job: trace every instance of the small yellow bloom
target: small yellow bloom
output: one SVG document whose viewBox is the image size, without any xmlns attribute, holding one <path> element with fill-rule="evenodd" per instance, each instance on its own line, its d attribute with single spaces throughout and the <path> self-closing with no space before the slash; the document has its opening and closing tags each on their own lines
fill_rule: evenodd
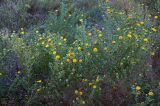
<svg viewBox="0 0 160 106">
<path fill-rule="evenodd" d="M 61 66 L 62 65 L 65 63 L 61 62 Z"/>
<path fill-rule="evenodd" d="M 73 63 L 77 63 L 77 59 L 73 59 Z"/>
<path fill-rule="evenodd" d="M 84 45 L 87 47 L 90 45 L 87 43 Z"/>
<path fill-rule="evenodd" d="M 40 32 L 37 30 L 36 33 L 37 34 Z"/>
<path fill-rule="evenodd" d="M 40 87 L 38 90 L 37 88 L 37 92 L 40 92 L 41 91 Z"/>
<path fill-rule="evenodd" d="M 147 43 L 149 42 L 148 38 L 144 38 L 144 42 Z"/>
<path fill-rule="evenodd" d="M 0 77 L 1 76 L 4 74 L 0 73 Z"/>
<path fill-rule="evenodd" d="M 130 34 L 127 35 L 129 40 L 130 38 L 131 40 L 132 35 Z"/>
<path fill-rule="evenodd" d="M 68 39 L 64 38 L 64 42 L 68 41 L 66 40 Z"/>
<path fill-rule="evenodd" d="M 46 43 L 43 41 L 42 44 L 43 45 Z"/>
<path fill-rule="evenodd" d="M 63 44 L 60 42 L 57 44 L 60 46 Z"/>
<path fill-rule="evenodd" d="M 151 91 L 149 91 L 148 95 L 151 96 L 153 96 L 155 94 Z"/>
<path fill-rule="evenodd" d="M 120 41 L 121 40 L 123 39 L 123 36 L 120 36 L 118 37 Z"/>
<path fill-rule="evenodd" d="M 68 62 L 70 62 L 70 59 L 65 60 Z"/>
<path fill-rule="evenodd" d="M 48 42 L 51 42 L 51 39 L 49 37 Z"/>
<path fill-rule="evenodd" d="M 154 32 L 157 32 L 156 28 L 152 28 L 150 29 Z"/>
<path fill-rule="evenodd" d="M 89 31 L 88 36 L 91 36 L 93 34 L 90 32 Z"/>
<path fill-rule="evenodd" d="M 52 54 L 55 55 L 56 55 L 56 51 L 53 51 Z"/>
<path fill-rule="evenodd" d="M 118 31 L 122 30 L 118 27 L 117 30 Z"/>
<path fill-rule="evenodd" d="M 23 31 L 20 33 L 23 35 L 26 33 Z"/>
<path fill-rule="evenodd" d="M 145 25 L 144 24 L 143 20 L 142 22 L 140 22 L 141 25 Z"/>
<path fill-rule="evenodd" d="M 158 19 L 158 16 L 154 16 L 155 19 Z"/>
<path fill-rule="evenodd" d="M 65 37 L 62 36 L 59 38 L 63 39 Z"/>
<path fill-rule="evenodd" d="M 89 83 L 89 86 L 92 86 L 93 84 L 94 83 Z"/>
<path fill-rule="evenodd" d="M 39 83 L 42 83 L 42 80 L 38 80 L 35 82 Z"/>
<path fill-rule="evenodd" d="M 39 40 L 42 40 L 44 38 L 40 37 Z"/>
<path fill-rule="evenodd" d="M 116 44 L 116 41 L 112 41 L 112 44 Z"/>
<path fill-rule="evenodd" d="M 83 19 L 80 19 L 80 22 L 83 22 Z"/>
<path fill-rule="evenodd" d="M 141 87 L 140 86 L 136 86 L 136 90 L 139 91 L 141 90 Z"/>
<path fill-rule="evenodd" d="M 87 55 L 90 56 L 92 54 L 88 52 Z"/>
<path fill-rule="evenodd" d="M 93 52 L 96 52 L 94 53 L 98 52 L 98 49 L 97 48 L 93 48 Z"/>
<path fill-rule="evenodd" d="M 98 34 L 98 37 L 101 38 L 103 36 L 100 32 L 100 34 Z"/>
<path fill-rule="evenodd" d="M 81 64 L 83 60 L 81 59 L 79 61 Z"/>
<path fill-rule="evenodd" d="M 95 85 L 92 86 L 93 90 L 94 89 L 98 87 Z"/>
<path fill-rule="evenodd" d="M 81 49 L 81 47 L 78 47 L 79 52 Z"/>
<path fill-rule="evenodd" d="M 48 44 L 44 47 L 48 48 L 50 46 Z"/>
<path fill-rule="evenodd" d="M 80 96 L 84 94 L 83 93 L 81 90 L 79 93 Z"/>
<path fill-rule="evenodd" d="M 56 60 L 59 60 L 60 59 L 60 55 L 57 55 L 56 58 Z"/>
</svg>

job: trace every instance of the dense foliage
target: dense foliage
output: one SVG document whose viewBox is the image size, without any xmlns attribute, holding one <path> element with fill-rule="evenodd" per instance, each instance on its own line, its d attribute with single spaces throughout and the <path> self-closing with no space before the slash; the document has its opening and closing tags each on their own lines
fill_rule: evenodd
<svg viewBox="0 0 160 106">
<path fill-rule="evenodd" d="M 0 11 L 3 14 L 0 17 L 3 20 L 0 25 L 3 30 L 0 33 L 0 104 L 10 106 L 24 105 L 31 106 L 43 105 L 56 106 L 108 106 L 129 106 L 127 105 L 144 106 L 148 105 L 155 106 L 160 105 L 159 99 L 160 87 L 160 82 L 159 53 L 160 49 L 159 22 L 160 18 L 159 13 L 158 1 L 152 2 L 152 6 L 156 8 L 155 12 L 148 2 L 140 1 L 141 4 L 134 7 L 138 2 L 124 0 L 124 1 L 113 0 L 109 1 L 99 0 L 80 0 L 76 1 L 72 0 L 56 1 L 48 0 L 44 1 L 20 0 L 12 1 L 14 0 L 6 1 L 1 0 Z M 6 26 L 8 31 L 7 33 L 3 31 Z M 10 3 L 15 8 L 11 9 Z M 122 4 L 117 6 L 116 2 Z M 150 14 L 151 9 L 154 13 Z M 124 8 L 123 3 L 126 3 Z M 144 5 L 148 8 L 143 8 Z M 41 14 L 37 16 L 34 14 Z"/>
</svg>

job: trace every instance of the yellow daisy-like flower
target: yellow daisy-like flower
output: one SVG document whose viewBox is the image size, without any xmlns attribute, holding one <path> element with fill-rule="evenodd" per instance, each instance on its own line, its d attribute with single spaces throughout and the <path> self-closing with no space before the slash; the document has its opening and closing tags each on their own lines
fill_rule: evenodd
<svg viewBox="0 0 160 106">
<path fill-rule="evenodd" d="M 147 43 L 149 42 L 148 38 L 144 38 L 144 42 Z"/>
<path fill-rule="evenodd" d="M 26 33 L 23 31 L 20 33 L 23 35 Z"/>
<path fill-rule="evenodd" d="M 157 32 L 156 28 L 152 28 L 150 29 L 154 32 Z"/>
<path fill-rule="evenodd" d="M 35 82 L 39 83 L 42 83 L 42 80 L 38 80 Z"/>
<path fill-rule="evenodd" d="M 100 32 L 100 34 L 98 34 L 98 37 L 101 38 L 103 36 Z"/>
<path fill-rule="evenodd" d="M 118 27 L 117 30 L 118 31 L 122 30 Z"/>
<path fill-rule="evenodd" d="M 118 39 L 121 40 L 123 39 L 123 36 L 119 36 Z"/>
<path fill-rule="evenodd" d="M 42 40 L 44 38 L 40 37 L 39 40 Z"/>
<path fill-rule="evenodd" d="M 53 55 L 57 55 L 55 54 L 58 52 L 54 51 L 52 53 Z"/>
<path fill-rule="evenodd" d="M 127 35 L 129 40 L 130 39 L 132 38 L 132 35 L 130 34 Z"/>
<path fill-rule="evenodd" d="M 60 42 L 57 44 L 60 46 L 63 44 Z"/>
<path fill-rule="evenodd" d="M 64 42 L 68 41 L 66 40 L 68 39 L 64 38 Z"/>
<path fill-rule="evenodd" d="M 36 33 L 37 34 L 40 32 L 37 30 Z"/>
<path fill-rule="evenodd" d="M 40 92 L 41 91 L 40 87 L 38 90 L 37 88 L 37 92 Z"/>
<path fill-rule="evenodd" d="M 88 36 L 91 36 L 93 34 L 90 32 L 89 31 Z"/>
<path fill-rule="evenodd" d="M 150 96 L 154 96 L 154 93 L 151 91 L 149 91 L 148 95 Z"/>
<path fill-rule="evenodd" d="M 82 104 L 86 104 L 86 102 L 84 101 L 82 101 Z"/>
<path fill-rule="evenodd" d="M 98 87 L 95 85 L 92 86 L 93 90 L 94 89 Z"/>
<path fill-rule="evenodd" d="M 51 42 L 51 39 L 49 37 L 48 42 Z"/>
<path fill-rule="evenodd" d="M 65 60 L 68 62 L 70 62 L 70 59 Z"/>
<path fill-rule="evenodd" d="M 116 41 L 112 41 L 112 44 L 116 44 Z"/>
<path fill-rule="evenodd" d="M 83 60 L 81 59 L 79 61 L 81 64 Z"/>
<path fill-rule="evenodd" d="M 140 22 L 141 25 L 145 25 L 144 24 L 143 20 L 142 22 Z"/>
<path fill-rule="evenodd" d="M 21 71 L 16 72 L 19 74 L 21 74 Z"/>
<path fill-rule="evenodd" d="M 77 59 L 73 59 L 73 63 L 77 63 Z"/>
<path fill-rule="evenodd" d="M 0 77 L 1 76 L 4 74 L 0 73 Z"/>
<path fill-rule="evenodd" d="M 158 16 L 154 16 L 155 19 L 158 19 Z"/>
<path fill-rule="evenodd" d="M 96 52 L 94 53 L 98 52 L 98 49 L 97 48 L 93 48 L 93 52 Z"/>
<path fill-rule="evenodd" d="M 83 22 L 83 19 L 78 20 L 81 22 Z"/>
<path fill-rule="evenodd" d="M 136 90 L 139 91 L 141 90 L 141 87 L 140 86 L 136 86 Z"/>
<path fill-rule="evenodd" d="M 87 55 L 90 56 L 92 54 L 88 52 Z"/>
<path fill-rule="evenodd" d="M 81 47 L 78 47 L 79 52 L 81 49 Z"/>
<path fill-rule="evenodd" d="M 57 55 L 56 58 L 56 60 L 59 60 L 60 59 L 60 55 Z"/>
<path fill-rule="evenodd" d="M 44 47 L 48 48 L 50 46 L 48 44 Z"/>
<path fill-rule="evenodd" d="M 46 43 L 43 41 L 42 44 L 43 45 Z"/>
<path fill-rule="evenodd" d="M 80 96 L 84 94 L 83 93 L 81 90 L 79 93 Z"/>
</svg>

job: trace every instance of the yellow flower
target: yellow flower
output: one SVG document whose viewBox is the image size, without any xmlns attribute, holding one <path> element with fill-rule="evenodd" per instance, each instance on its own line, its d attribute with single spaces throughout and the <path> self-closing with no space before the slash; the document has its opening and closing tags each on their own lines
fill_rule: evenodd
<svg viewBox="0 0 160 106">
<path fill-rule="evenodd" d="M 55 55 L 56 55 L 56 51 L 53 51 L 52 54 Z"/>
<path fill-rule="evenodd" d="M 65 63 L 61 62 L 61 66 L 62 65 Z"/>
<path fill-rule="evenodd" d="M 116 44 L 116 41 L 112 41 L 112 44 Z"/>
<path fill-rule="evenodd" d="M 0 73 L 0 77 L 1 76 L 4 74 Z"/>
<path fill-rule="evenodd" d="M 75 94 L 78 94 L 78 90 L 75 90 Z"/>
<path fill-rule="evenodd" d="M 83 22 L 83 19 L 80 19 L 80 22 Z"/>
<path fill-rule="evenodd" d="M 140 86 L 136 86 L 136 90 L 139 91 L 141 90 L 141 87 Z"/>
<path fill-rule="evenodd" d="M 59 60 L 60 59 L 60 55 L 57 55 L 56 58 L 56 60 Z"/>
<path fill-rule="evenodd" d="M 39 40 L 42 40 L 44 38 L 40 37 Z"/>
<path fill-rule="evenodd" d="M 73 59 L 73 63 L 77 63 L 77 59 Z"/>
<path fill-rule="evenodd" d="M 93 90 L 94 89 L 98 87 L 95 85 L 92 86 Z"/>
<path fill-rule="evenodd" d="M 90 56 L 91 55 L 88 51 L 87 55 Z"/>
<path fill-rule="evenodd" d="M 103 36 L 100 32 L 100 34 L 98 34 L 98 37 L 101 38 Z"/>
<path fill-rule="evenodd" d="M 64 42 L 68 41 L 66 40 L 68 39 L 64 38 Z"/>
<path fill-rule="evenodd" d="M 81 90 L 79 93 L 80 96 L 84 94 L 83 93 Z"/>
<path fill-rule="evenodd" d="M 52 40 L 49 38 L 48 41 L 49 42 Z"/>
<path fill-rule="evenodd" d="M 36 34 L 40 33 L 38 32 L 40 31 L 36 31 Z"/>
<path fill-rule="evenodd" d="M 87 47 L 90 45 L 87 43 L 84 45 Z"/>
<path fill-rule="evenodd" d="M 43 46 L 45 42 L 43 40 L 42 44 Z"/>
<path fill-rule="evenodd" d="M 70 59 L 65 60 L 68 62 L 70 62 Z"/>
<path fill-rule="evenodd" d="M 156 28 L 152 28 L 150 29 L 154 32 L 157 32 Z"/>
<path fill-rule="evenodd" d="M 42 80 L 38 80 L 35 82 L 39 83 L 42 83 Z"/>
<path fill-rule="evenodd" d="M 20 33 L 23 35 L 26 33 L 23 31 Z"/>
<path fill-rule="evenodd" d="M 94 83 L 89 83 L 89 86 L 92 86 L 93 84 Z"/>
<path fill-rule="evenodd" d="M 123 36 L 120 36 L 118 37 L 120 41 L 121 40 L 123 39 Z"/>
<path fill-rule="evenodd" d="M 158 16 L 154 16 L 155 19 L 158 19 Z"/>
<path fill-rule="evenodd" d="M 90 32 L 89 31 L 88 36 L 91 36 L 93 34 Z"/>
<path fill-rule="evenodd" d="M 50 46 L 48 44 L 44 47 L 48 48 Z"/>
<path fill-rule="evenodd" d="M 60 46 L 63 44 L 60 42 L 57 44 Z"/>
<path fill-rule="evenodd" d="M 151 91 L 149 91 L 148 95 L 151 96 L 153 96 L 155 94 Z"/>
<path fill-rule="evenodd" d="M 40 92 L 41 91 L 40 87 L 38 90 L 37 88 L 37 92 Z"/>
<path fill-rule="evenodd" d="M 63 36 L 59 37 L 62 39 L 63 39 Z"/>
<path fill-rule="evenodd" d="M 78 47 L 79 52 L 81 49 L 81 47 Z"/>
<path fill-rule="evenodd" d="M 83 60 L 81 59 L 79 61 L 81 64 Z"/>
<path fill-rule="evenodd" d="M 97 48 L 93 48 L 93 52 L 96 52 L 94 53 L 98 52 L 98 49 Z"/>
<path fill-rule="evenodd" d="M 118 27 L 117 30 L 118 31 L 122 30 Z"/>
<path fill-rule="evenodd" d="M 127 35 L 129 40 L 130 38 L 131 40 L 132 35 L 130 34 Z"/>
<path fill-rule="evenodd" d="M 142 22 L 140 22 L 141 25 L 145 25 L 144 24 L 143 20 Z"/>
<path fill-rule="evenodd" d="M 144 42 L 147 43 L 149 42 L 148 38 L 144 38 Z"/>
</svg>

